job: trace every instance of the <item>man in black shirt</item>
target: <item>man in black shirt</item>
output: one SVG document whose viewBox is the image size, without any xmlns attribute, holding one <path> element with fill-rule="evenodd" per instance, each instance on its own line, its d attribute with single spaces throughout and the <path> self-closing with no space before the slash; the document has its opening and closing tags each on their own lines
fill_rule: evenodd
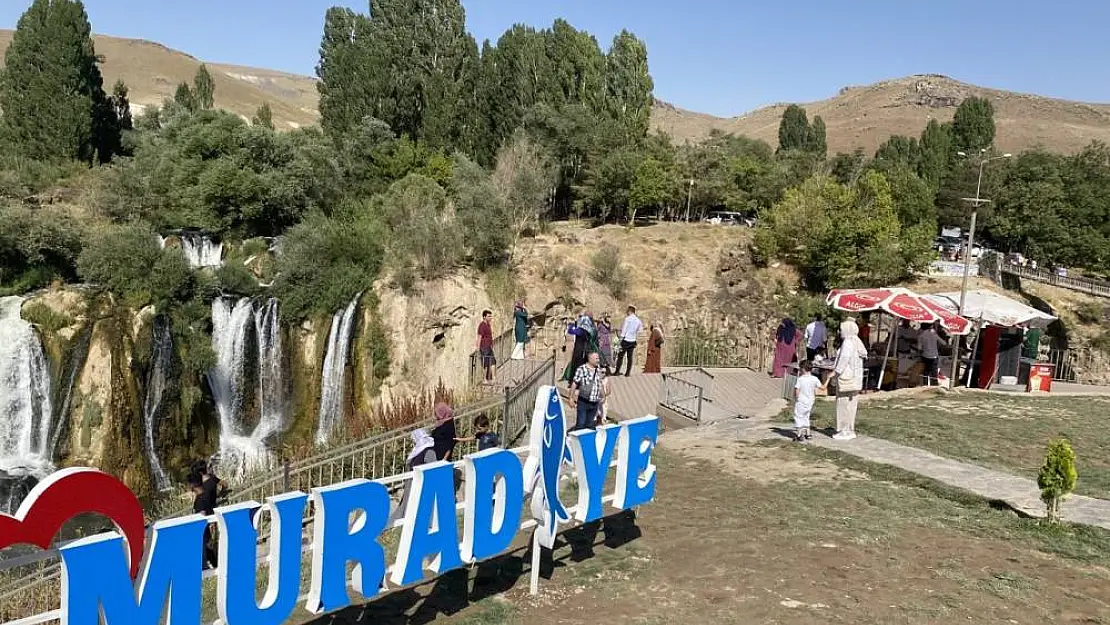
<svg viewBox="0 0 1110 625">
<path fill-rule="evenodd" d="M 212 491 L 213 495 L 210 497 L 203 479 L 199 473 L 193 472 L 188 478 L 189 489 L 194 493 L 194 500 L 193 509 L 194 513 L 210 516 L 214 514 L 215 492 L 214 487 Z M 214 542 L 211 525 L 208 525 L 205 530 L 203 540 L 203 565 L 205 569 L 217 567 L 218 558 Z"/>
</svg>

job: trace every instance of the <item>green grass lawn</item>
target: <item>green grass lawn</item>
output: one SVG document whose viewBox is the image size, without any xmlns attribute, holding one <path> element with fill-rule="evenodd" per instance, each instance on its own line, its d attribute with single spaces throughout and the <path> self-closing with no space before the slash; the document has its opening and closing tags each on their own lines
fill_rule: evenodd
<svg viewBox="0 0 1110 625">
<path fill-rule="evenodd" d="M 1110 398 L 1088 397 L 1037 397 L 966 392 L 955 394 L 921 395 L 884 400 L 879 399 L 861 402 L 857 420 L 858 433 L 927 450 L 937 454 L 1028 477 L 1035 478 L 1043 460 L 1048 442 L 1059 437 L 1066 437 L 1076 450 L 1079 475 L 1077 493 L 1110 499 Z M 833 403 L 820 402 L 814 414 L 816 428 L 830 426 L 836 422 Z"/>
</svg>

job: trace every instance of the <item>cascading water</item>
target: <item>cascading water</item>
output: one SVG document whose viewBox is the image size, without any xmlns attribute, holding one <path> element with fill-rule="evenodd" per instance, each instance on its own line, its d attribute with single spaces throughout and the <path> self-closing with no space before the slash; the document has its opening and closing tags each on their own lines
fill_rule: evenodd
<svg viewBox="0 0 1110 625">
<path fill-rule="evenodd" d="M 334 432 L 342 420 L 346 368 L 351 340 L 351 335 L 358 303 L 361 296 L 361 292 L 350 302 L 344 310 L 335 313 L 332 321 L 322 375 L 320 403 L 316 439 L 317 443 L 325 443 Z"/>
<path fill-rule="evenodd" d="M 182 251 L 192 267 L 219 267 L 222 263 L 223 243 L 215 242 L 205 236 L 195 233 L 181 233 L 180 238 Z"/>
<path fill-rule="evenodd" d="M 259 388 L 260 419 L 252 437 L 264 441 L 284 428 L 285 401 L 286 397 L 282 373 L 282 348 L 278 300 L 271 298 L 254 312 L 254 320 L 258 346 Z"/>
<path fill-rule="evenodd" d="M 30 479 L 40 479 L 53 470 L 49 455 L 52 409 L 50 373 L 40 339 L 31 325 L 19 317 L 24 298 L 16 297 L 0 298 L 0 505 L 10 512 L 27 491 L 19 484 Z"/>
<path fill-rule="evenodd" d="M 169 372 L 173 356 L 173 341 L 170 323 L 166 316 L 156 316 L 153 325 L 152 352 L 143 408 L 144 450 L 150 464 L 153 485 L 159 492 L 169 490 L 171 486 L 158 456 L 155 441 L 155 434 L 162 407 L 162 401 L 167 385 Z"/>
<path fill-rule="evenodd" d="M 286 404 L 282 373 L 283 360 L 278 301 L 271 298 L 257 308 L 248 297 L 234 302 L 226 297 L 213 301 L 213 348 L 217 356 L 217 366 L 209 372 L 208 377 L 219 415 L 221 430 L 218 468 L 225 476 L 236 477 L 254 469 L 269 466 L 271 455 L 266 445 L 268 439 L 283 429 Z M 259 417 L 257 421 L 249 420 L 244 406 L 248 385 L 253 379 L 248 370 L 251 347 L 257 348 L 257 371 Z"/>
</svg>

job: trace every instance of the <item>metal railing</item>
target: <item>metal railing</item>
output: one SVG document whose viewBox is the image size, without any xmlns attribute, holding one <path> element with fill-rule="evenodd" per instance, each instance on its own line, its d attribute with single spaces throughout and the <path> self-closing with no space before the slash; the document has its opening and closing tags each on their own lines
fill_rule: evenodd
<svg viewBox="0 0 1110 625">
<path fill-rule="evenodd" d="M 700 368 L 662 374 L 662 382 L 660 388 L 660 405 L 688 418 L 700 423 L 703 406 L 711 391 L 709 387 L 712 383 L 712 376 Z"/>
<path fill-rule="evenodd" d="M 663 361 L 670 367 L 748 368 L 756 371 L 769 372 L 774 353 L 770 339 L 760 340 L 735 335 L 726 330 L 718 330 L 697 326 L 675 330 L 673 338 L 669 339 L 663 348 Z"/>
<path fill-rule="evenodd" d="M 1035 268 L 1008 263 L 1003 261 L 997 266 L 999 272 L 1009 274 L 1043 283 L 1100 297 L 1110 298 L 1110 283 L 1083 277 L 1062 276 L 1053 271 L 1040 268 Z"/>
<path fill-rule="evenodd" d="M 303 491 L 356 478 L 381 479 L 406 472 L 405 460 L 411 445 L 411 433 L 417 429 L 434 427 L 434 417 L 420 422 L 336 447 L 301 461 L 285 464 L 281 469 L 259 480 L 235 486 L 227 500 L 227 505 L 249 501 L 264 501 L 268 497 L 295 490 Z M 455 415 L 457 438 L 473 437 L 475 418 L 483 413 L 487 416 L 493 429 L 501 434 L 502 447 L 511 447 L 521 440 L 528 428 L 539 388 L 554 383 L 556 374 L 555 357 L 539 362 L 517 386 L 505 388 L 503 396 L 492 396 L 459 410 Z M 52 549 L 21 558 L 0 562 L 0 574 L 15 578 L 0 591 L 0 618 L 6 615 L 5 609 L 18 598 L 37 597 L 56 587 L 60 580 L 60 566 L 57 549 Z M 477 442 L 472 440 L 458 442 L 454 457 L 461 457 L 477 450 Z M 172 512 L 169 517 L 180 516 L 191 513 L 191 507 Z M 25 569 L 17 574 L 16 569 Z"/>
<path fill-rule="evenodd" d="M 498 365 L 504 364 L 510 359 L 515 343 L 514 329 L 510 329 L 494 337 L 492 347 L 495 359 Z M 470 352 L 469 361 L 469 383 L 473 387 L 481 383 L 484 378 L 484 370 L 482 357 L 478 349 Z"/>
</svg>

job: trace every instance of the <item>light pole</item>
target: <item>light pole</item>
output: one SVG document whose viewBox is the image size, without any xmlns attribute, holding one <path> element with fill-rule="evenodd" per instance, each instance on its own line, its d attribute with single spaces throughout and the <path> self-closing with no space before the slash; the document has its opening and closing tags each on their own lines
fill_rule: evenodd
<svg viewBox="0 0 1110 625">
<path fill-rule="evenodd" d="M 694 186 L 694 179 L 690 179 L 689 181 L 687 202 L 685 220 L 688 223 L 690 219 L 691 202 L 692 194 L 692 190 Z"/>
<path fill-rule="evenodd" d="M 973 209 L 967 243 L 964 252 L 964 264 L 959 304 L 957 314 L 963 316 L 966 302 L 966 298 L 977 218 L 977 212 L 980 205 L 991 201 L 981 198 L 981 187 L 984 169 L 986 164 L 992 161 L 1011 158 L 1012 154 L 1008 153 L 994 157 L 984 157 L 987 151 L 981 148 L 980 153 L 979 171 L 975 198 L 962 198 L 972 203 Z M 952 369 L 952 388 L 955 388 L 958 377 L 959 357 L 958 343 L 954 351 Z M 962 157 L 967 157 L 966 153 L 961 151 L 956 154 Z M 974 354 L 969 355 L 973 358 Z"/>
</svg>

